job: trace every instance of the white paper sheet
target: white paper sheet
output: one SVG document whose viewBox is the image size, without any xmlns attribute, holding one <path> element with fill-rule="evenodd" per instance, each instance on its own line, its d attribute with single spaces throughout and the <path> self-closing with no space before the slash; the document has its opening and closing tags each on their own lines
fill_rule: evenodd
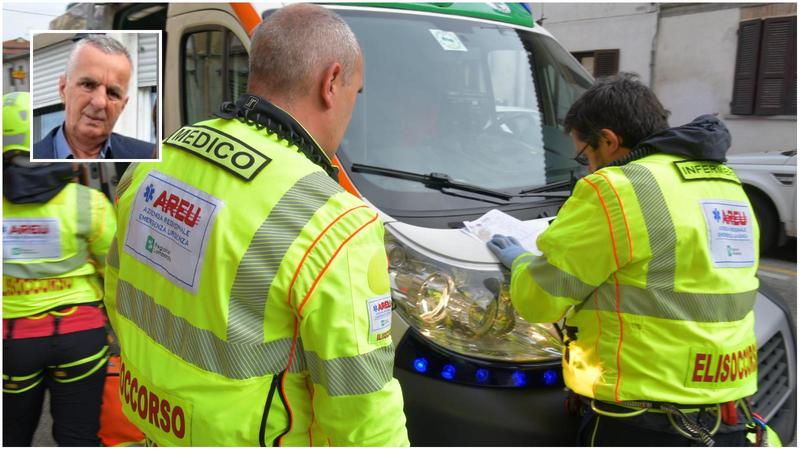
<svg viewBox="0 0 800 450">
<path fill-rule="evenodd" d="M 536 245 L 536 240 L 541 233 L 547 228 L 550 219 L 539 219 L 528 221 L 521 221 L 503 212 L 493 208 L 477 220 L 464 222 L 465 227 L 462 231 L 484 242 L 488 242 L 492 236 L 497 234 L 515 237 L 525 249 L 537 254 L 541 254 Z"/>
</svg>

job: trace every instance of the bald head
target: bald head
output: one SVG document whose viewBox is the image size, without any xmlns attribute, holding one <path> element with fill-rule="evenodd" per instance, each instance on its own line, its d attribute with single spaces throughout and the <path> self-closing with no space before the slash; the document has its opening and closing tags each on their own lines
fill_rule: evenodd
<svg viewBox="0 0 800 450">
<path fill-rule="evenodd" d="M 327 67 L 338 62 L 342 68 L 342 82 L 349 83 L 362 53 L 355 36 L 347 24 L 335 13 L 317 5 L 300 3 L 286 6 L 272 13 L 253 33 L 249 69 L 248 91 L 272 99 L 279 99 L 288 104 L 310 92 Z"/>
</svg>

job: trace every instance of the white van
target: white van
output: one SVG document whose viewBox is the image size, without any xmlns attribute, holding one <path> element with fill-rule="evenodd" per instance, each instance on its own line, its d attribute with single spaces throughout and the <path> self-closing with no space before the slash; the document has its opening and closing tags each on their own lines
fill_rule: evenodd
<svg viewBox="0 0 800 450">
<path fill-rule="evenodd" d="M 555 216 L 583 169 L 575 163 L 572 141 L 563 133 L 563 119 L 570 106 L 593 81 L 583 68 L 519 3 L 330 5 L 350 24 L 365 53 L 365 84 L 338 155 L 341 185 L 380 211 L 385 224 L 395 309 L 392 335 L 396 346 L 395 375 L 402 385 L 411 443 L 416 446 L 575 445 L 578 419 L 564 414 L 564 390 L 560 364 L 561 342 L 556 326 L 526 323 L 512 308 L 507 293 L 508 275 L 482 242 L 462 232 L 463 222 L 478 218 L 495 208 L 524 221 Z M 223 100 L 235 100 L 246 89 L 249 32 L 278 5 L 226 4 L 78 4 L 51 25 L 62 28 L 161 29 L 165 31 L 164 104 L 165 136 L 181 126 L 209 117 Z M 759 347 L 759 392 L 752 398 L 756 408 L 787 443 L 794 437 L 796 409 L 796 349 L 792 317 L 777 297 L 760 293 L 756 303 L 756 328 Z"/>
</svg>

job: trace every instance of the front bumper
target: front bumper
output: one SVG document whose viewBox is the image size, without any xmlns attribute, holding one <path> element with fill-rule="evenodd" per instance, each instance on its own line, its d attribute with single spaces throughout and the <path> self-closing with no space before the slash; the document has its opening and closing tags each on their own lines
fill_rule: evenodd
<svg viewBox="0 0 800 450">
<path fill-rule="evenodd" d="M 450 361 L 461 371 L 471 364 L 470 360 L 438 348 L 430 347 L 424 349 L 426 358 L 430 361 L 425 374 L 418 373 L 413 367 L 413 360 L 420 355 L 420 338 L 410 329 L 397 345 L 395 375 L 402 387 L 410 441 L 413 446 L 568 446 L 576 445 L 579 418 L 566 415 L 565 405 L 566 392 L 562 382 L 560 361 L 534 365 L 497 367 L 485 366 L 491 373 L 491 383 L 507 386 L 484 386 L 473 383 L 447 381 L 441 377 L 440 372 L 444 361 Z M 508 387 L 512 372 L 526 374 L 524 387 Z M 557 372 L 557 378 L 550 377 Z"/>
<path fill-rule="evenodd" d="M 528 374 L 529 383 L 523 387 L 498 387 L 448 381 L 439 376 L 443 361 L 450 360 L 457 367 L 471 364 L 469 360 L 429 344 L 410 329 L 406 329 L 397 346 L 395 365 L 395 376 L 402 386 L 410 443 L 415 446 L 576 446 L 579 418 L 566 414 L 564 403 L 566 393 L 562 383 L 560 361 L 520 367 Z M 757 340 L 759 348 L 759 390 L 751 399 L 753 409 L 761 414 L 787 445 L 796 437 L 796 345 L 793 320 L 777 295 L 759 292 L 755 307 Z M 421 355 L 421 350 L 431 362 L 425 374 L 415 372 L 413 361 Z M 553 384 L 540 382 L 539 374 L 558 371 L 558 377 Z"/>
</svg>

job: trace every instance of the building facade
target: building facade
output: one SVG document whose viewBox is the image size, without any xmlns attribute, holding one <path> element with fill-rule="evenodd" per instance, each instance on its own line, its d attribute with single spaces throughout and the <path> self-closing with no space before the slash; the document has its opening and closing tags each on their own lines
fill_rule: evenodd
<svg viewBox="0 0 800 450">
<path fill-rule="evenodd" d="M 9 40 L 3 42 L 3 94 L 11 92 L 25 91 L 29 91 L 30 87 L 30 73 L 29 66 L 30 42 L 23 38 L 18 38 Z"/>
<path fill-rule="evenodd" d="M 717 113 L 726 123 L 734 136 L 730 154 L 762 151 L 796 149 L 797 135 L 796 108 L 796 3 L 709 3 L 703 4 L 645 3 L 578 4 L 541 3 L 532 5 L 534 16 L 597 77 L 623 71 L 636 73 L 653 89 L 667 109 L 671 111 L 670 124 L 674 126 L 688 122 L 700 114 Z"/>
</svg>

